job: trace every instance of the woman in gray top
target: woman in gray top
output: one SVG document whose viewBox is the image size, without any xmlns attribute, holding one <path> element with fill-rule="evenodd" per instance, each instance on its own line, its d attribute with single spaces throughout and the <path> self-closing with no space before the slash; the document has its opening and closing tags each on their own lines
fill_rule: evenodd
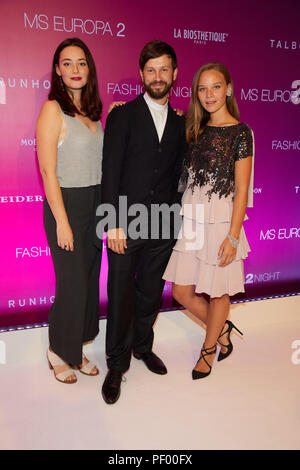
<svg viewBox="0 0 300 470">
<path fill-rule="evenodd" d="M 102 250 L 95 247 L 95 216 L 96 208 L 100 201 L 100 191 L 103 131 L 100 121 L 102 105 L 99 95 L 95 64 L 89 49 L 80 39 L 74 38 L 63 41 L 56 50 L 53 61 L 51 88 L 48 99 L 42 107 L 37 123 L 38 158 L 45 189 L 44 212 L 44 225 L 53 261 L 56 280 L 55 300 L 49 314 L 49 340 L 50 344 L 47 354 L 50 369 L 54 368 L 54 373 L 57 380 L 68 384 L 75 383 L 77 379 L 71 365 L 83 373 L 93 376 L 98 375 L 99 371 L 83 354 L 82 349 L 83 344 L 94 339 L 99 331 L 99 276 Z"/>
</svg>

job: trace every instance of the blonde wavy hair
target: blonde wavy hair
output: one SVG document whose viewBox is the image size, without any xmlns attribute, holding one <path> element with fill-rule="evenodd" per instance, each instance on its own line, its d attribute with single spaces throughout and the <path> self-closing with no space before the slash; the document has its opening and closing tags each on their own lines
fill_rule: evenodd
<svg viewBox="0 0 300 470">
<path fill-rule="evenodd" d="M 196 143 L 211 115 L 201 106 L 198 96 L 198 90 L 199 80 L 202 73 L 209 70 L 215 70 L 221 73 L 224 77 L 227 85 L 231 83 L 232 95 L 226 97 L 226 102 L 227 108 L 230 114 L 239 121 L 240 119 L 240 115 L 237 103 L 234 94 L 234 89 L 230 74 L 227 68 L 223 64 L 216 62 L 211 62 L 201 66 L 194 76 L 192 87 L 192 96 L 186 116 L 186 138 L 188 143 Z"/>
</svg>

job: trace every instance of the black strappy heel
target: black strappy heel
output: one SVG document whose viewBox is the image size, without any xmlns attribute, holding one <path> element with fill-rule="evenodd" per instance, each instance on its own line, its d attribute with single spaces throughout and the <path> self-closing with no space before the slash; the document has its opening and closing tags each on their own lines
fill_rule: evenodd
<svg viewBox="0 0 300 470">
<path fill-rule="evenodd" d="M 210 369 L 208 372 L 201 372 L 194 369 L 193 368 L 192 375 L 193 380 L 195 380 L 200 379 L 206 377 L 211 373 L 212 367 L 206 360 L 205 357 L 216 353 L 217 349 L 216 344 L 215 346 L 208 348 L 202 347 L 199 359 L 197 362 L 198 363 L 202 358 Z"/>
<path fill-rule="evenodd" d="M 243 336 L 243 334 L 230 320 L 226 320 L 226 322 L 224 322 L 228 325 L 228 329 L 225 332 L 221 333 L 218 339 L 218 343 L 223 347 L 228 349 L 225 353 L 220 352 L 217 360 L 220 361 L 224 360 L 226 358 L 232 353 L 233 347 L 230 337 L 230 335 L 233 329 L 234 329 Z M 230 344 L 226 345 L 222 344 L 219 340 L 223 335 L 227 334 L 229 343 Z"/>
</svg>

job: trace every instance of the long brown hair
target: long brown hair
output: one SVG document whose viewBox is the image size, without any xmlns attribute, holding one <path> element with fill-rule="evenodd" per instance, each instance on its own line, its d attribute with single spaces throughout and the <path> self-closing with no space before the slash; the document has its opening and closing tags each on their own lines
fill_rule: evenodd
<svg viewBox="0 0 300 470">
<path fill-rule="evenodd" d="M 81 114 L 82 114 L 88 117 L 93 121 L 97 121 L 100 119 L 102 110 L 102 104 L 99 93 L 96 69 L 92 55 L 85 43 L 78 38 L 68 38 L 61 43 L 57 48 L 54 55 L 52 65 L 51 88 L 48 96 L 49 100 L 55 100 L 58 102 L 64 113 L 73 117 L 79 113 L 60 78 L 56 72 L 56 67 L 59 63 L 60 54 L 63 49 L 70 46 L 76 46 L 82 49 L 85 54 L 89 70 L 88 79 L 87 84 L 83 87 L 81 97 Z"/>
<path fill-rule="evenodd" d="M 238 106 L 234 94 L 233 82 L 232 82 L 229 71 L 223 64 L 215 62 L 212 62 L 202 65 L 195 75 L 193 80 L 191 101 L 190 102 L 186 117 L 186 136 L 188 143 L 197 143 L 199 136 L 210 118 L 210 114 L 202 106 L 198 97 L 198 90 L 199 80 L 202 73 L 208 70 L 215 70 L 221 73 L 224 77 L 227 85 L 231 84 L 232 91 L 231 96 L 226 96 L 226 102 L 227 108 L 230 114 L 239 121 L 240 117 Z"/>
</svg>

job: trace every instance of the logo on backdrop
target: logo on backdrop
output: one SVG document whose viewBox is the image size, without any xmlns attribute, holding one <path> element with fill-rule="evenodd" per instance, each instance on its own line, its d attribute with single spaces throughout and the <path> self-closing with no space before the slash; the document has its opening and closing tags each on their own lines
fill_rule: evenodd
<svg viewBox="0 0 300 470">
<path fill-rule="evenodd" d="M 262 194 L 262 188 L 254 188 L 253 190 L 253 194 Z"/>
<path fill-rule="evenodd" d="M 21 138 L 20 144 L 23 148 L 23 146 L 28 147 L 33 147 L 36 152 L 37 150 L 37 143 L 36 138 Z"/>
<path fill-rule="evenodd" d="M 24 28 L 27 29 L 37 31 L 42 31 L 51 30 L 55 32 L 62 32 L 76 34 L 85 34 L 89 35 L 117 37 L 123 38 L 126 37 L 126 25 L 120 21 L 114 24 L 106 20 L 74 18 L 69 18 L 58 16 L 49 17 L 45 14 L 35 14 L 29 15 L 24 11 Z"/>
<path fill-rule="evenodd" d="M 296 141 L 298 140 L 290 141 L 292 140 L 272 140 L 272 150 L 293 151 L 300 151 L 300 140 Z"/>
<path fill-rule="evenodd" d="M 49 257 L 51 254 L 50 249 L 47 245 L 46 247 L 40 247 L 20 248 L 16 248 L 16 258 L 18 259 L 44 257 L 44 256 Z"/>
<path fill-rule="evenodd" d="M 4 94 L 2 92 L 1 97 L 2 95 L 5 96 L 5 91 L 9 88 L 33 89 L 38 88 L 36 89 L 43 88 L 49 90 L 51 85 L 50 80 L 41 80 L 29 78 L 21 78 L 17 79 L 13 77 L 9 77 L 5 79 L 4 78 L 0 78 L 0 84 L 2 81 L 2 85 L 0 85 L 0 92 L 1 94 L 1 90 L 5 89 Z"/>
<path fill-rule="evenodd" d="M 0 196 L 0 204 L 15 203 L 26 203 L 39 202 L 43 202 L 44 198 L 42 195 L 10 195 L 8 196 Z"/>
<path fill-rule="evenodd" d="M 272 272 L 268 273 L 261 273 L 257 274 L 253 273 L 248 273 L 245 277 L 245 284 L 250 284 L 263 283 L 281 279 L 280 278 L 280 272 Z"/>
<path fill-rule="evenodd" d="M 292 90 L 290 89 L 283 90 L 277 89 L 276 90 L 251 88 L 247 90 L 243 88 L 241 90 L 241 100 L 247 101 L 251 101 L 272 102 L 276 102 L 287 103 L 291 102 L 294 104 L 300 104 L 300 80 L 294 80 L 291 85 Z"/>
<path fill-rule="evenodd" d="M 1 97 L 1 89 L 5 91 L 10 88 L 29 89 L 44 89 L 48 91 L 51 85 L 50 80 L 40 80 L 32 78 L 21 78 L 9 77 L 5 79 L 0 77 L 0 99 Z M 122 83 L 112 82 L 108 82 L 106 85 L 106 89 L 107 95 L 112 95 L 133 96 L 137 96 L 145 92 L 143 84 L 135 82 L 123 81 Z M 171 97 L 191 98 L 191 86 L 177 86 L 171 88 L 169 95 Z M 21 145 L 31 145 L 29 142 L 34 140 L 32 139 L 21 139 Z M 3 94 L 3 100 L 5 100 L 5 94 Z"/>
<path fill-rule="evenodd" d="M 300 239 L 300 227 L 298 228 L 295 227 L 291 228 L 281 228 L 277 230 L 278 229 L 268 229 L 264 232 L 262 229 L 260 232 L 260 240 L 272 240 L 279 239 L 277 240 L 288 239 Z"/>
<path fill-rule="evenodd" d="M 53 304 L 55 299 L 55 296 L 48 297 L 44 296 L 40 297 L 39 296 L 35 297 L 26 298 L 14 299 L 7 300 L 9 309 L 24 308 L 31 306 L 48 306 L 49 304 Z"/>
<path fill-rule="evenodd" d="M 290 87 L 294 90 L 291 93 L 291 99 L 292 103 L 296 105 L 300 103 L 300 80 L 296 80 L 292 82 L 292 86 Z"/>
<path fill-rule="evenodd" d="M 246 101 L 254 102 L 258 101 L 265 102 L 275 102 L 288 103 L 292 101 L 292 90 L 279 90 L 261 89 L 253 88 L 247 90 L 243 88 L 241 90 L 241 100 Z"/>
<path fill-rule="evenodd" d="M 205 31 L 189 29 L 174 28 L 173 33 L 175 39 L 191 40 L 194 44 L 201 45 L 205 45 L 209 43 L 225 43 L 229 36 L 229 34 L 224 32 L 219 32 Z"/>
<path fill-rule="evenodd" d="M 270 39 L 270 47 L 275 49 L 286 50 L 299 50 L 300 48 L 300 43 L 296 41 L 291 41 L 274 39 Z"/>
<path fill-rule="evenodd" d="M 0 78 L 0 104 L 6 104 L 6 85 L 3 79 L 4 78 Z"/>
<path fill-rule="evenodd" d="M 107 95 L 112 95 L 133 96 L 137 96 L 145 92 L 144 85 L 137 83 L 127 82 L 125 81 L 121 83 L 111 82 L 107 83 L 106 89 L 107 91 Z M 190 98 L 191 96 L 191 86 L 177 86 L 176 88 L 172 87 L 169 93 L 169 97 L 173 97 Z"/>
</svg>

